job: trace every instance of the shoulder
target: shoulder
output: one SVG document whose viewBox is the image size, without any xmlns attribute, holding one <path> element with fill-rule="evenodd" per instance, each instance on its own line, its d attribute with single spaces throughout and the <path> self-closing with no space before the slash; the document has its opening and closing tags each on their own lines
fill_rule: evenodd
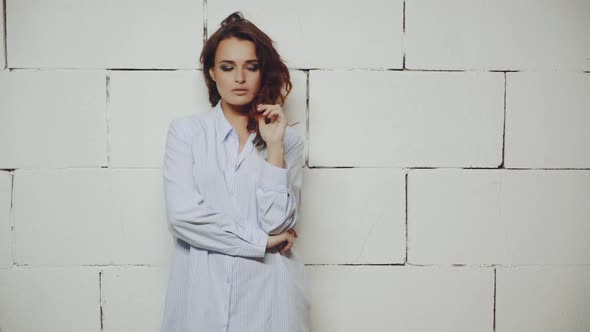
<svg viewBox="0 0 590 332">
<path fill-rule="evenodd" d="M 207 130 L 211 127 L 213 118 L 213 112 L 209 110 L 204 112 L 178 117 L 174 119 L 169 123 L 168 130 L 169 133 L 173 133 L 180 137 L 185 139 L 189 139 L 203 134 Z"/>
</svg>

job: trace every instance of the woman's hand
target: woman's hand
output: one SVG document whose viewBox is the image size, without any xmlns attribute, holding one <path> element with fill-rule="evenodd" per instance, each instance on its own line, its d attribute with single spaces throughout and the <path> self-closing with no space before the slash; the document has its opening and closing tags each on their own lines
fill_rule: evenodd
<svg viewBox="0 0 590 332">
<path fill-rule="evenodd" d="M 280 144 L 282 145 L 285 131 L 287 126 L 287 120 L 283 110 L 279 104 L 257 104 L 257 110 L 263 115 L 258 118 L 259 126 L 259 130 L 262 137 L 267 144 L 267 145 Z M 270 118 L 270 122 L 266 125 L 265 119 L 266 117 Z"/>
<path fill-rule="evenodd" d="M 293 229 L 289 229 L 279 234 L 275 235 L 270 235 L 267 244 L 266 248 L 272 248 L 285 242 L 287 243 L 281 248 L 280 253 L 284 255 L 284 254 L 288 252 L 292 246 L 297 235 L 296 231 Z"/>
</svg>

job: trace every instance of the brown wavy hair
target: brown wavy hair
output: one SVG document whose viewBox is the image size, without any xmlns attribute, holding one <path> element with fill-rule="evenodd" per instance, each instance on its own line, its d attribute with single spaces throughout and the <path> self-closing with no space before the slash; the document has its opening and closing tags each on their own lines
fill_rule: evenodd
<svg viewBox="0 0 590 332">
<path fill-rule="evenodd" d="M 221 97 L 217 89 L 216 83 L 209 74 L 209 69 L 214 66 L 216 50 L 220 42 L 231 37 L 250 41 L 254 43 L 261 73 L 261 81 L 260 88 L 250 104 L 244 106 L 248 111 L 248 123 L 246 128 L 250 131 L 255 130 L 257 134 L 253 143 L 259 150 L 266 147 L 266 143 L 262 138 L 258 129 L 258 122 L 257 117 L 259 113 L 256 109 L 257 104 L 278 104 L 283 105 L 292 88 L 289 71 L 287 67 L 275 48 L 273 40 L 251 22 L 244 18 L 240 11 L 236 11 L 223 20 L 220 27 L 204 44 L 200 57 L 204 77 L 208 90 L 210 103 L 212 107 L 220 101 Z"/>
</svg>

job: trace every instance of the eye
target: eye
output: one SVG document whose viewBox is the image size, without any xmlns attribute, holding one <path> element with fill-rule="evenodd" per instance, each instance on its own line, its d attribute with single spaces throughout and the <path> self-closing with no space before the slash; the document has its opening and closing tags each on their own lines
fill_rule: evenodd
<svg viewBox="0 0 590 332">
<path fill-rule="evenodd" d="M 224 71 L 229 71 L 233 69 L 232 67 L 222 66 L 221 65 L 221 69 Z"/>
<path fill-rule="evenodd" d="M 258 65 L 254 65 L 248 68 L 248 69 L 252 71 L 256 71 L 260 68 L 259 67 Z"/>
</svg>

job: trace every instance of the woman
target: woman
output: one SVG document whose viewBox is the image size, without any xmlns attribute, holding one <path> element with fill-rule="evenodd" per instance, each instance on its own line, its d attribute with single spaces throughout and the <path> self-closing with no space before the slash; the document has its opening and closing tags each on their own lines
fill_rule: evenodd
<svg viewBox="0 0 590 332">
<path fill-rule="evenodd" d="M 200 57 L 212 107 L 211 111 L 175 119 L 169 126 L 163 170 L 169 230 L 177 237 L 170 275 L 162 331 L 256 331 L 308 331 L 309 305 L 304 267 L 291 248 L 297 235 L 293 228 L 297 221 L 302 181 L 303 151 L 304 140 L 287 124 L 285 115 L 281 107 L 291 89 L 289 71 L 274 48 L 270 38 L 242 16 L 239 11 L 225 18 L 219 29 L 205 43 Z"/>
</svg>

